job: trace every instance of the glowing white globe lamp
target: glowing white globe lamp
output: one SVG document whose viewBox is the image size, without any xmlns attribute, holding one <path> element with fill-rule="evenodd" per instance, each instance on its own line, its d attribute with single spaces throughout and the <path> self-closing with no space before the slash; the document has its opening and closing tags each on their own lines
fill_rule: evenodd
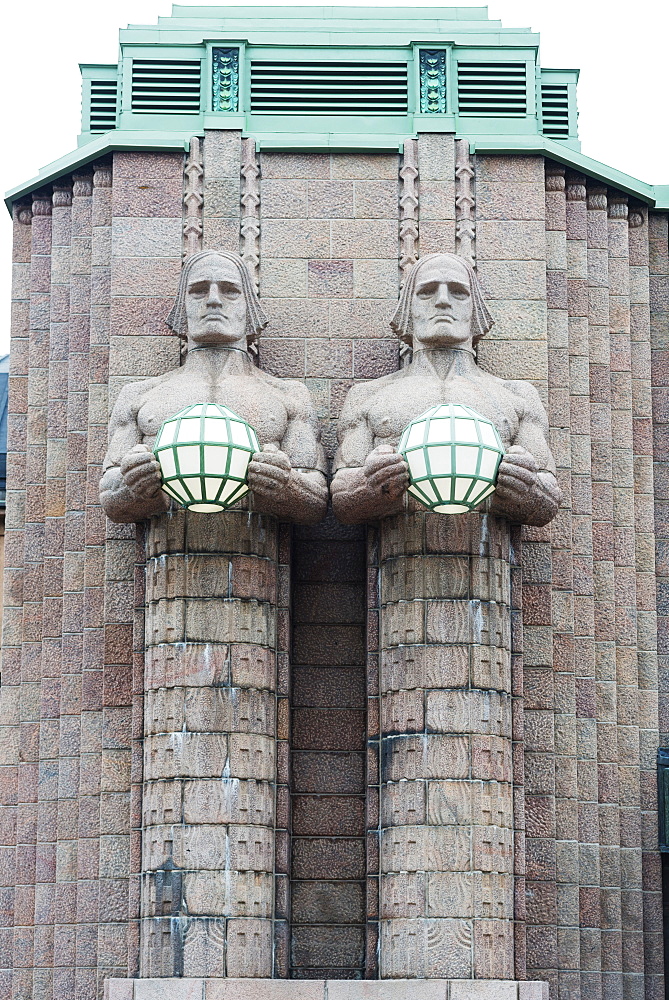
<svg viewBox="0 0 669 1000">
<path fill-rule="evenodd" d="M 153 451 L 160 465 L 163 482 L 162 489 L 187 509 L 202 512 L 214 512 L 228 509 L 249 491 L 247 483 L 248 467 L 253 454 L 261 449 L 253 428 L 229 408 L 213 403 L 199 403 L 184 408 L 162 424 L 156 438 Z"/>
<path fill-rule="evenodd" d="M 494 491 L 497 474 L 504 450 L 500 437 L 493 423 L 470 407 L 462 404 L 440 404 L 428 410 L 409 424 L 402 433 L 398 450 L 409 465 L 410 481 L 408 492 L 426 507 L 433 511 L 452 514 L 466 513 L 477 506 Z"/>
</svg>

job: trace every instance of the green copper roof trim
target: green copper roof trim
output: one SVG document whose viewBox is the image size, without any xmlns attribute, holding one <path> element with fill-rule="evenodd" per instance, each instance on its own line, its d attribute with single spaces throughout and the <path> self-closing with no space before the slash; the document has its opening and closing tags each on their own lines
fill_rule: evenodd
<svg viewBox="0 0 669 1000">
<path fill-rule="evenodd" d="M 540 136 L 490 136 L 472 139 L 464 134 L 457 138 L 469 138 L 472 153 L 486 154 L 543 155 L 638 199 L 658 211 L 669 211 L 669 185 L 650 185 L 567 147 L 563 143 Z M 36 177 L 8 191 L 4 200 L 11 214 L 13 202 L 113 151 L 119 150 L 132 151 L 188 150 L 192 132 L 138 131 L 104 133 L 42 169 Z M 359 149 L 401 149 L 405 138 L 414 138 L 416 134 L 399 137 L 395 134 L 320 133 L 310 134 L 286 133 L 283 137 L 274 132 L 266 135 L 254 133 L 259 148 L 270 150 L 310 150 L 327 149 L 343 151 Z M 229 125 L 243 129 L 244 115 L 230 115 Z M 422 116 L 423 131 L 432 131 L 430 116 Z"/>
<path fill-rule="evenodd" d="M 505 136 L 470 139 L 470 149 L 471 153 L 512 154 L 541 154 L 589 177 L 593 177 L 642 201 L 659 210 L 669 210 L 669 203 L 666 197 L 669 187 L 665 185 L 651 185 L 564 146 L 561 142 L 544 137 L 528 137 L 527 142 L 509 142 Z"/>
</svg>

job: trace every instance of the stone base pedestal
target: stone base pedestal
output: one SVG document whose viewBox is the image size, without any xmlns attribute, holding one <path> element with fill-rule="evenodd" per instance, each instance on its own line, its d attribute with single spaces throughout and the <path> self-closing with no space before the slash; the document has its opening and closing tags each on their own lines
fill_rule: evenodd
<svg viewBox="0 0 669 1000">
<path fill-rule="evenodd" d="M 417 979 L 349 981 L 341 980 L 304 980 L 162 978 L 158 979 L 108 979 L 105 983 L 104 1000 L 549 1000 L 548 983 L 536 981 L 438 979 L 434 980 L 421 980 Z"/>
</svg>

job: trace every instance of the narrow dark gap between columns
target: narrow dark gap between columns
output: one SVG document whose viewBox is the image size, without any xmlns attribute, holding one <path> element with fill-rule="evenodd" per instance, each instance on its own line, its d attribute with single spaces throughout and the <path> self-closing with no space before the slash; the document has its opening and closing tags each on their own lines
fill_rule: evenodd
<svg viewBox="0 0 669 1000">
<path fill-rule="evenodd" d="M 294 530 L 292 565 L 292 694 L 291 717 L 292 811 L 290 979 L 359 979 L 364 977 L 365 943 L 366 650 L 365 635 L 366 570 L 365 529 L 340 526 L 331 515 L 318 527 L 299 527 Z"/>
</svg>

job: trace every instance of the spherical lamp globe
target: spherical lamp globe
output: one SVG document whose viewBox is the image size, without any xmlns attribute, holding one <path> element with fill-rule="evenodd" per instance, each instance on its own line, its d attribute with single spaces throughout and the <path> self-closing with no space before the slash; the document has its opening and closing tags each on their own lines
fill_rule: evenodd
<svg viewBox="0 0 669 1000">
<path fill-rule="evenodd" d="M 253 454 L 260 450 L 255 430 L 228 407 L 213 403 L 199 403 L 184 408 L 162 424 L 156 438 L 153 451 L 160 465 L 162 477 L 162 489 L 184 507 L 196 512 L 216 512 L 228 509 L 250 490 L 247 483 L 248 467 Z"/>
<path fill-rule="evenodd" d="M 494 491 L 497 474 L 504 450 L 500 437 L 493 423 L 471 407 L 461 404 L 440 404 L 428 410 L 409 424 L 402 433 L 398 449 L 408 464 L 410 477 L 409 493 L 430 510 L 442 513 L 459 514 L 472 510 Z"/>
</svg>

